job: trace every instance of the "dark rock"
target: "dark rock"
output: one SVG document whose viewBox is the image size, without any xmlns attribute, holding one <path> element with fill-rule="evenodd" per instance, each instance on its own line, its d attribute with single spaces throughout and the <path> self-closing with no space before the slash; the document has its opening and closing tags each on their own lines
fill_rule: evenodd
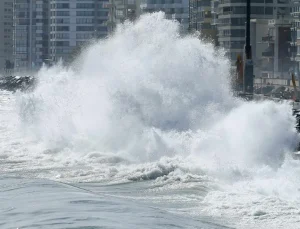
<svg viewBox="0 0 300 229">
<path fill-rule="evenodd" d="M 14 91 L 12 92 L 14 92 L 18 90 L 23 91 L 28 91 L 33 90 L 36 84 L 36 80 L 34 77 L 30 76 L 7 76 L 0 78 L 0 90 Z"/>
</svg>

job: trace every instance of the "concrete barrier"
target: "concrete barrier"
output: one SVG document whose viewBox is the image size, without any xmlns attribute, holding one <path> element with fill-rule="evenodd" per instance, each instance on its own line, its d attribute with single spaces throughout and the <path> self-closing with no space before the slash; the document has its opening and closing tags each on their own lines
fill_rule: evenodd
<svg viewBox="0 0 300 229">
<path fill-rule="evenodd" d="M 254 81 L 254 85 L 257 86 L 266 86 L 271 85 L 276 87 L 283 86 L 290 87 L 292 88 L 293 86 L 292 81 L 291 79 L 287 79 L 271 78 L 255 78 Z M 300 81 L 296 80 L 296 86 L 299 87 L 299 82 Z"/>
</svg>

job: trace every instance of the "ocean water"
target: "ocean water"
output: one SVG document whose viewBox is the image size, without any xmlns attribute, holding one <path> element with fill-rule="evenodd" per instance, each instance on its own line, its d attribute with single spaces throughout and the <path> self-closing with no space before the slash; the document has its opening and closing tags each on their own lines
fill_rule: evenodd
<svg viewBox="0 0 300 229">
<path fill-rule="evenodd" d="M 299 140 L 289 102 L 277 103 L 271 101 L 257 102 L 247 102 L 234 98 L 230 89 L 230 68 L 223 50 L 216 50 L 211 44 L 199 40 L 194 36 L 180 36 L 177 22 L 166 20 L 163 13 L 143 15 L 134 25 L 128 22 L 118 28 L 114 35 L 104 40 L 93 42 L 70 68 L 58 64 L 50 68 L 45 67 L 36 74 L 39 82 L 35 90 L 29 93 L 0 91 L 0 228 L 219 228 L 300 228 L 300 162 L 291 156 Z"/>
</svg>

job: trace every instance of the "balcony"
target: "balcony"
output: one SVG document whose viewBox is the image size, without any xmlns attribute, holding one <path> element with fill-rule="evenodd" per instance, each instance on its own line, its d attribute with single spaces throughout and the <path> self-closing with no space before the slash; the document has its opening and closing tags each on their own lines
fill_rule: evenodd
<svg viewBox="0 0 300 229">
<path fill-rule="evenodd" d="M 262 52 L 262 56 L 265 57 L 271 58 L 274 57 L 274 46 L 270 46 Z"/>
<path fill-rule="evenodd" d="M 289 0 L 278 0 L 278 3 L 281 4 L 289 4 Z"/>
<path fill-rule="evenodd" d="M 293 45 L 295 46 L 290 46 L 289 49 L 289 53 L 294 54 L 298 53 L 297 52 L 297 46 Z"/>
<path fill-rule="evenodd" d="M 274 71 L 274 65 L 272 64 L 266 64 L 268 65 L 263 65 L 261 68 L 262 71 L 266 72 L 266 71 L 270 72 Z"/>
<path fill-rule="evenodd" d="M 262 37 L 262 42 L 266 42 L 271 43 L 269 42 L 274 42 L 274 37 L 269 35 L 265 36 Z"/>
<path fill-rule="evenodd" d="M 274 56 L 274 51 L 265 51 L 263 52 L 262 53 L 263 58 L 264 57 L 273 58 Z"/>
</svg>

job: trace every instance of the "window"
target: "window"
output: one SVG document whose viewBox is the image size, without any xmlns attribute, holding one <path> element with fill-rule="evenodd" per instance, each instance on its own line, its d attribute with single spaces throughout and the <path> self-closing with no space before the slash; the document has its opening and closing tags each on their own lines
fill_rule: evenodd
<svg viewBox="0 0 300 229">
<path fill-rule="evenodd" d="M 57 9 L 65 9 L 69 8 L 69 3 L 57 3 L 56 6 Z"/>
<path fill-rule="evenodd" d="M 54 11 L 56 12 L 51 12 L 51 16 L 70 16 L 70 12 L 68 11 Z"/>
<path fill-rule="evenodd" d="M 121 10 L 116 10 L 116 16 L 122 17 L 123 15 L 123 11 Z"/>
<path fill-rule="evenodd" d="M 76 39 L 89 39 L 93 38 L 93 34 L 91 33 L 79 33 L 77 34 L 76 35 Z"/>
<path fill-rule="evenodd" d="M 98 11 L 98 16 L 106 16 L 104 17 L 108 16 L 108 11 L 100 11 L 99 13 Z M 119 10 L 118 9 L 118 11 L 119 11 Z M 122 13 L 123 15 L 123 12 Z"/>
<path fill-rule="evenodd" d="M 265 10 L 265 14 L 269 15 L 273 15 L 273 7 L 266 7 Z"/>
<path fill-rule="evenodd" d="M 300 30 L 297 30 L 297 39 L 300 39 Z"/>
<path fill-rule="evenodd" d="M 94 9 L 95 8 L 95 4 L 91 3 L 77 3 L 76 6 L 77 9 Z"/>
<path fill-rule="evenodd" d="M 102 26 L 97 28 L 98 31 L 107 32 L 107 27 L 106 26 Z"/>
<path fill-rule="evenodd" d="M 69 33 L 56 33 L 58 34 L 54 34 L 54 37 L 58 39 L 69 39 Z"/>
<path fill-rule="evenodd" d="M 76 41 L 76 46 L 81 46 L 85 44 L 85 41 Z"/>
<path fill-rule="evenodd" d="M 94 16 L 94 11 L 77 11 L 76 14 L 78 16 Z"/>
<path fill-rule="evenodd" d="M 58 18 L 56 19 L 52 19 L 52 23 L 61 24 L 69 24 L 70 22 L 70 18 Z"/>
<path fill-rule="evenodd" d="M 57 26 L 56 29 L 56 31 L 69 31 L 69 26 Z"/>
<path fill-rule="evenodd" d="M 99 19 L 97 23 L 100 25 L 102 24 L 106 24 L 107 22 L 107 20 Z"/>
<path fill-rule="evenodd" d="M 94 19 L 92 18 L 77 18 L 76 21 L 77 24 L 93 24 L 94 23 Z"/>
<path fill-rule="evenodd" d="M 76 31 L 93 31 L 94 29 L 94 27 L 92 26 L 77 26 L 76 29 Z"/>
<path fill-rule="evenodd" d="M 55 44 L 55 46 L 69 46 L 69 41 L 56 41 Z"/>
</svg>

